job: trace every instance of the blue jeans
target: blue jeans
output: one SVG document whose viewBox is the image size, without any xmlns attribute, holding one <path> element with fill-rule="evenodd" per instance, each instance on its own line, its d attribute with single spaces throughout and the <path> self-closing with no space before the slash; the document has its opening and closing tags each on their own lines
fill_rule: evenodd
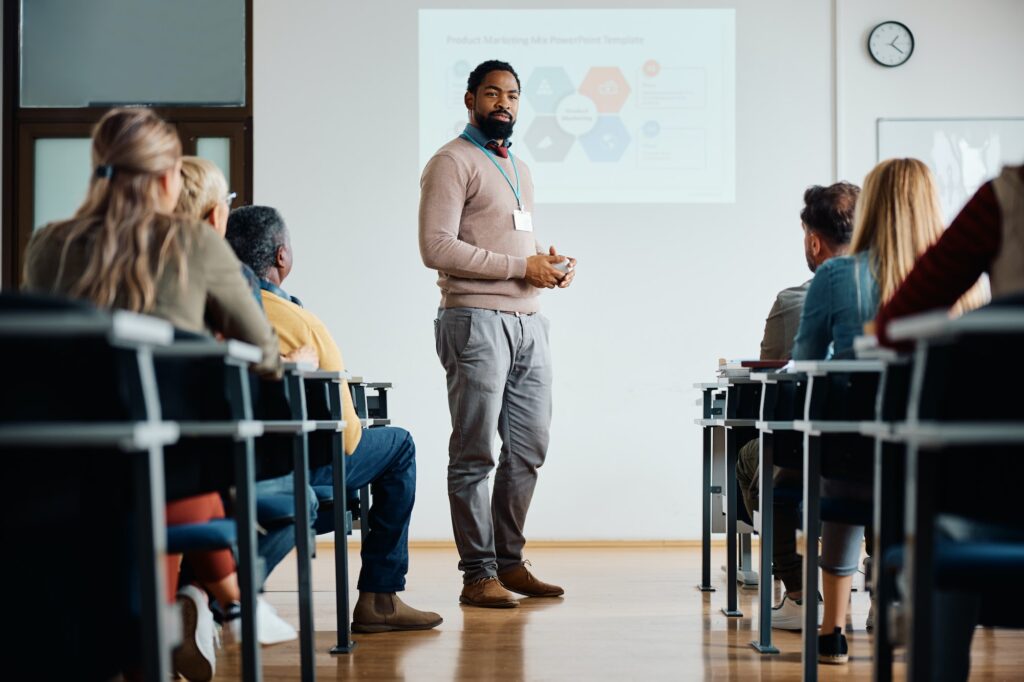
<svg viewBox="0 0 1024 682">
<path fill-rule="evenodd" d="M 260 534 L 257 539 L 257 554 L 262 559 L 264 566 L 263 582 L 269 577 L 273 569 L 289 554 L 296 544 L 295 525 L 291 524 L 282 527 L 270 530 L 265 534 Z M 280 477 L 256 482 L 256 497 L 271 495 L 292 495 L 294 491 L 293 473 Z M 307 487 L 307 492 L 310 511 L 310 523 L 314 523 L 317 517 L 318 503 L 317 498 L 312 488 Z"/>
<path fill-rule="evenodd" d="M 361 555 L 362 564 L 357 588 L 363 592 L 391 593 L 404 590 L 406 574 L 408 570 L 408 529 L 415 498 L 416 476 L 415 446 L 411 435 L 403 429 L 395 427 L 378 427 L 364 430 L 357 448 L 346 460 L 346 482 L 347 494 L 350 500 L 364 485 L 373 484 L 373 503 L 369 510 L 369 532 L 363 531 Z M 310 483 L 315 486 L 332 484 L 333 468 L 329 465 L 311 470 Z M 361 504 L 368 504 L 370 500 L 361 500 Z"/>
</svg>

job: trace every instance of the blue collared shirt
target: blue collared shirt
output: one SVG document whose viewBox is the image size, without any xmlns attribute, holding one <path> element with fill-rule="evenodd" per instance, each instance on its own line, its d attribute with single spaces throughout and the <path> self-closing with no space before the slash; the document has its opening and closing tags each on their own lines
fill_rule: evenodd
<svg viewBox="0 0 1024 682">
<path fill-rule="evenodd" d="M 296 297 L 291 296 L 280 287 L 273 283 L 263 279 L 260 279 L 259 284 L 260 289 L 267 291 L 285 300 L 287 300 L 303 308 L 302 302 Z"/>
<path fill-rule="evenodd" d="M 482 147 L 486 147 L 491 142 L 497 143 L 497 139 L 490 139 L 484 134 L 482 130 L 470 123 L 471 124 L 467 124 L 463 132 Z M 503 141 L 502 147 L 503 146 L 510 149 L 512 142 L 508 138 Z"/>
</svg>

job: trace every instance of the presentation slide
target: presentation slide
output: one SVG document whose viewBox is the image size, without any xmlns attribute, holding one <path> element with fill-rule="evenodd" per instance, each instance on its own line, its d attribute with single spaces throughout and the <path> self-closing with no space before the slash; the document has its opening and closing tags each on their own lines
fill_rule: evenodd
<svg viewBox="0 0 1024 682">
<path fill-rule="evenodd" d="M 469 72 L 479 63 L 493 58 L 511 63 L 523 84 L 511 152 L 531 165 L 538 203 L 731 203 L 735 201 L 735 11 L 731 9 L 674 9 L 656 10 L 419 10 L 420 102 L 420 160 L 422 166 L 438 148 L 461 132 L 468 119 L 463 99 Z"/>
</svg>

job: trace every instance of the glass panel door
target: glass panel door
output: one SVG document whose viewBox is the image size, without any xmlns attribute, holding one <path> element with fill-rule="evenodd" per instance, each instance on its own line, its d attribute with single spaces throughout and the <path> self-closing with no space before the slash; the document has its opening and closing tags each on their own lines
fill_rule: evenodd
<svg viewBox="0 0 1024 682">
<path fill-rule="evenodd" d="M 213 162 L 223 173 L 229 188 L 232 189 L 231 178 L 231 139 L 227 137 L 198 137 L 196 141 L 196 150 L 195 155 Z"/>
<path fill-rule="evenodd" d="M 70 218 L 84 201 L 91 177 L 91 139 L 87 138 L 37 138 L 34 142 L 34 187 L 32 224 L 33 230 L 55 221 Z"/>
</svg>

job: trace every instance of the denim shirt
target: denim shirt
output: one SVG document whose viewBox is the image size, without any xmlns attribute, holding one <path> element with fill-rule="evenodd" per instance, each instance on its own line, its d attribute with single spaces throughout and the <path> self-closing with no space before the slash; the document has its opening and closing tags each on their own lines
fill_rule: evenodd
<svg viewBox="0 0 1024 682">
<path fill-rule="evenodd" d="M 469 137 L 482 147 L 486 147 L 490 142 L 496 142 L 496 140 L 488 138 L 483 132 L 483 131 L 472 124 L 467 124 L 462 133 Z M 503 147 L 511 147 L 512 143 L 509 138 L 503 141 Z"/>
<path fill-rule="evenodd" d="M 853 339 L 861 334 L 865 323 L 875 318 L 879 305 L 879 296 L 877 282 L 872 271 L 870 252 L 862 252 L 855 255 L 832 258 L 818 268 L 806 296 L 792 354 L 793 360 L 812 360 L 853 358 Z"/>
</svg>

